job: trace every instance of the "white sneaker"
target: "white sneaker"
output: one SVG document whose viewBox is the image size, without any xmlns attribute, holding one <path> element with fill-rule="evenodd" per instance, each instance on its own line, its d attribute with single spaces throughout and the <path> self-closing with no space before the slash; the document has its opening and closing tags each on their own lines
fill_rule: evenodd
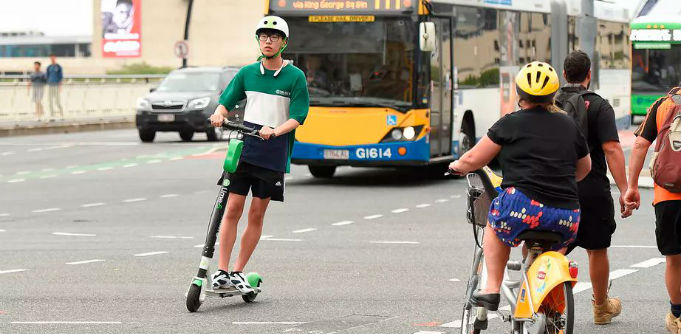
<svg viewBox="0 0 681 334">
<path fill-rule="evenodd" d="M 234 271 L 229 273 L 229 278 L 231 282 L 232 285 L 238 289 L 241 293 L 245 294 L 254 292 L 255 290 L 251 287 L 243 273 L 239 271 Z"/>
<path fill-rule="evenodd" d="M 222 270 L 217 270 L 212 276 L 212 286 L 214 290 L 217 289 L 227 289 L 234 286 L 231 281 L 227 272 Z"/>
</svg>

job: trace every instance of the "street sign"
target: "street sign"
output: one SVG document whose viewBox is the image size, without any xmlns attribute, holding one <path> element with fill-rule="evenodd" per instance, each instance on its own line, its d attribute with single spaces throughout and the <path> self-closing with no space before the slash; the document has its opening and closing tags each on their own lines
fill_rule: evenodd
<svg viewBox="0 0 681 334">
<path fill-rule="evenodd" d="M 174 48 L 174 52 L 177 57 L 182 59 L 187 57 L 189 51 L 188 42 L 184 40 L 175 43 Z"/>
</svg>

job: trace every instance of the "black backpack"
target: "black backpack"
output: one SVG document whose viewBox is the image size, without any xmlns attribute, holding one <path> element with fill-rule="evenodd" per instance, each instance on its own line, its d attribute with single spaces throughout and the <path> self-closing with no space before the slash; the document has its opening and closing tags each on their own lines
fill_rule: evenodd
<svg viewBox="0 0 681 334">
<path fill-rule="evenodd" d="M 569 116 L 573 118 L 580 129 L 585 138 L 588 139 L 588 121 L 587 104 L 584 98 L 587 95 L 592 95 L 599 96 L 596 93 L 586 90 L 578 92 L 573 92 L 562 90 L 561 91 L 556 98 L 556 102 L 557 106 L 564 110 Z"/>
</svg>

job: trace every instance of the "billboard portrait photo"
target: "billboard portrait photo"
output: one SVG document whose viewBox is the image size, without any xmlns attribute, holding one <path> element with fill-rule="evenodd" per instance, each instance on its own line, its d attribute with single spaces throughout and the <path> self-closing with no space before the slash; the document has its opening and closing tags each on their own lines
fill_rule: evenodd
<svg viewBox="0 0 681 334">
<path fill-rule="evenodd" d="M 102 53 L 103 57 L 111 58 L 122 57 L 137 57 L 141 56 L 141 0 L 101 0 L 102 38 Z"/>
</svg>

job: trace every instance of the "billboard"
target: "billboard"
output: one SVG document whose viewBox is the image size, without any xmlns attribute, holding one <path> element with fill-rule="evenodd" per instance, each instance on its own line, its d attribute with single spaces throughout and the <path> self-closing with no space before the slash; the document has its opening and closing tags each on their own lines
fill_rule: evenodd
<svg viewBox="0 0 681 334">
<path fill-rule="evenodd" d="M 102 36 L 102 56 L 106 58 L 135 57 L 141 57 L 141 0 L 101 0 Z"/>
</svg>

